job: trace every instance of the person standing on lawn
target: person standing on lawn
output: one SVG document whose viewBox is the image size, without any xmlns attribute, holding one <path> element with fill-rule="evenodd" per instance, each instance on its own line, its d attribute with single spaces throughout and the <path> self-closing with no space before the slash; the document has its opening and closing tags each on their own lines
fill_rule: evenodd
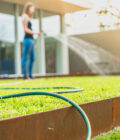
<svg viewBox="0 0 120 140">
<path fill-rule="evenodd" d="M 37 33 L 32 31 L 32 24 L 31 20 L 33 17 L 35 10 L 35 8 L 33 4 L 29 2 L 24 6 L 24 8 L 22 16 L 22 21 L 24 29 L 25 34 L 23 42 L 24 49 L 23 47 L 22 62 L 22 70 L 23 78 L 26 79 L 30 78 L 31 79 L 33 78 L 32 73 L 34 63 L 35 59 L 35 49 L 34 38 L 33 36 L 35 35 L 40 36 L 43 31 L 41 30 L 42 31 L 38 32 Z M 27 68 L 27 64 L 29 62 L 28 66 Z"/>
</svg>

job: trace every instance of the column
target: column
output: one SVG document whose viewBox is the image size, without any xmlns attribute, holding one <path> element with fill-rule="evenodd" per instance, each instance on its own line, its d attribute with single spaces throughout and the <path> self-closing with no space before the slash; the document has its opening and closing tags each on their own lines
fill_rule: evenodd
<svg viewBox="0 0 120 140">
<path fill-rule="evenodd" d="M 46 73 L 46 65 L 45 50 L 45 41 L 44 34 L 42 34 L 39 38 L 38 36 L 37 45 L 37 57 L 38 61 L 37 59 L 38 63 L 38 74 L 43 75 L 47 74 Z M 40 22 L 39 26 L 40 24 L 40 31 L 42 28 L 42 20 L 43 16 L 42 11 L 40 11 L 39 24 Z"/>
<path fill-rule="evenodd" d="M 61 56 L 61 70 L 62 68 L 61 72 L 62 70 L 62 74 L 69 74 L 69 47 L 66 45 L 64 43 L 62 43 L 61 48 L 61 52 L 60 50 Z M 62 36 L 62 38 L 63 42 L 65 41 L 66 43 L 67 37 L 66 39 L 66 30 L 65 23 L 65 19 L 64 15 L 61 15 L 61 31 L 63 35 L 64 33 L 65 36 Z"/>
<path fill-rule="evenodd" d="M 18 34 L 18 23 L 19 11 L 19 7 L 16 3 L 15 6 L 15 44 L 14 51 L 15 65 L 15 73 L 16 75 L 20 75 L 21 73 L 21 51 L 19 39 Z"/>
</svg>

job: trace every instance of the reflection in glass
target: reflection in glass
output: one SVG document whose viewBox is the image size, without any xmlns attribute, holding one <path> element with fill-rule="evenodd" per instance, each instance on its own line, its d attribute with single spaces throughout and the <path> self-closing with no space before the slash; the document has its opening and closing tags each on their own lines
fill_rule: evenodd
<svg viewBox="0 0 120 140">
<path fill-rule="evenodd" d="M 47 36 L 45 38 L 45 48 L 46 52 L 45 50 L 46 56 L 46 72 L 49 73 L 56 73 L 56 50 L 58 46 L 58 44 L 59 42 L 56 41 L 53 36 L 57 35 L 59 34 L 61 29 L 60 26 L 60 15 L 55 14 L 47 12 L 43 12 L 42 25 L 44 31 Z"/>
<path fill-rule="evenodd" d="M 14 62 L 14 50 L 15 34 L 14 18 L 14 17 L 15 16 L 11 15 L 0 13 L 0 74 L 13 74 L 15 73 Z"/>
</svg>

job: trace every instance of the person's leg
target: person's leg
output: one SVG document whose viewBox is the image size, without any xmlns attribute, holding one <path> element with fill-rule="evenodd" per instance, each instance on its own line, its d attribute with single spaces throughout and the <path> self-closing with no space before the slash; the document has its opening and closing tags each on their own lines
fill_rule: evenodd
<svg viewBox="0 0 120 140">
<path fill-rule="evenodd" d="M 32 78 L 33 64 L 34 66 L 35 56 L 35 50 L 34 43 L 32 41 L 32 46 L 30 54 L 29 68 L 29 77 Z"/>
<path fill-rule="evenodd" d="M 29 44 L 27 40 L 24 40 L 23 45 L 24 45 L 22 59 L 22 73 L 24 76 L 24 78 L 27 78 L 27 64 L 29 52 Z"/>
</svg>

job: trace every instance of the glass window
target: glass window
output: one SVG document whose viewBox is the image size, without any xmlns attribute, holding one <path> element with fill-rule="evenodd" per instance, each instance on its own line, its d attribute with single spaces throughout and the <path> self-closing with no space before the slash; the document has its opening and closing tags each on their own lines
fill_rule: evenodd
<svg viewBox="0 0 120 140">
<path fill-rule="evenodd" d="M 0 2 L 0 74 L 13 74 L 15 73 L 14 62 L 14 46 L 15 38 L 15 34 L 14 13 L 13 15 L 14 11 L 14 8 L 12 4 L 8 4 L 6 3 Z M 7 9 L 6 11 L 4 10 Z"/>
<path fill-rule="evenodd" d="M 42 16 L 46 16 L 43 18 L 43 26 L 42 26 L 45 33 L 49 36 L 54 35 L 58 35 L 60 32 L 60 16 L 58 15 L 53 15 L 55 14 L 51 15 L 53 14 L 49 15 L 51 14 L 47 15 L 45 14 Z"/>
<path fill-rule="evenodd" d="M 60 34 L 61 29 L 60 22 L 60 15 L 57 14 L 44 11 L 43 14 L 42 23 L 42 27 L 45 33 L 45 45 L 46 61 L 46 69 L 47 73 L 56 73 L 56 55 L 57 47 L 59 42 L 54 38 L 54 36 Z"/>
<path fill-rule="evenodd" d="M 56 44 L 57 42 L 52 38 L 47 38 L 45 42 L 45 46 L 46 46 L 45 50 L 46 56 L 46 72 L 49 73 L 56 73 Z"/>
</svg>

